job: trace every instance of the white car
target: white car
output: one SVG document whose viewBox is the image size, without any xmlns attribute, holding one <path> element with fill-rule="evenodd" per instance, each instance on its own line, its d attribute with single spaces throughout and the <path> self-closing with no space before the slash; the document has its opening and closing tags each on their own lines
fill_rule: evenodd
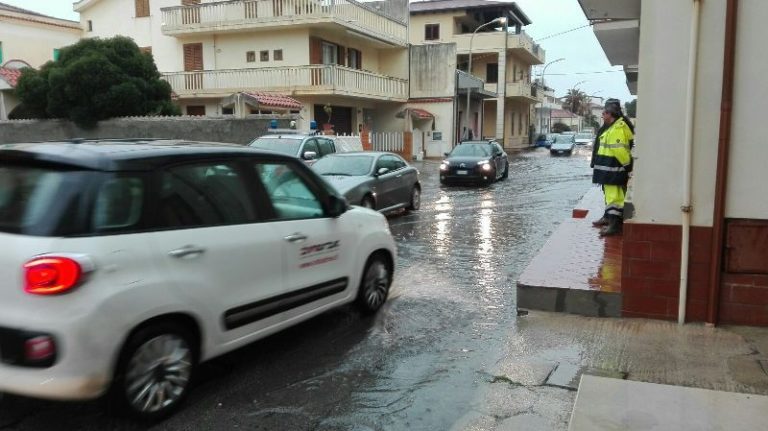
<svg viewBox="0 0 768 431">
<path fill-rule="evenodd" d="M 86 400 L 106 395 L 122 410 L 141 419 L 156 420 L 171 414 L 187 395 L 198 364 L 341 305 L 354 302 L 365 312 L 376 312 L 387 299 L 397 252 L 385 218 L 373 210 L 349 206 L 329 185 L 295 158 L 233 145 L 144 140 L 138 141 L 90 141 L 0 145 L 0 260 L 0 392 L 58 400 Z"/>
<path fill-rule="evenodd" d="M 578 145 L 591 145 L 593 142 L 595 138 L 592 134 L 586 133 L 577 133 L 575 136 L 575 144 Z"/>
</svg>

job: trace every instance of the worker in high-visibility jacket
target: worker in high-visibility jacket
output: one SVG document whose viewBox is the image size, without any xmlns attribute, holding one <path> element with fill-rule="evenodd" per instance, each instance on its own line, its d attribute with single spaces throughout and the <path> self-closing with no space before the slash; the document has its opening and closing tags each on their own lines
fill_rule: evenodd
<svg viewBox="0 0 768 431">
<path fill-rule="evenodd" d="M 593 223 L 596 227 L 601 227 L 600 236 L 608 236 L 621 234 L 623 223 L 623 212 L 625 196 L 630 172 L 632 167 L 632 159 L 630 145 L 634 138 L 633 128 L 621 111 L 621 106 L 619 101 L 615 99 L 610 99 L 606 102 L 602 116 L 604 123 L 600 135 L 596 138 L 597 144 L 592 164 L 593 170 L 593 183 L 602 185 L 605 198 L 605 211 L 602 217 Z"/>
</svg>

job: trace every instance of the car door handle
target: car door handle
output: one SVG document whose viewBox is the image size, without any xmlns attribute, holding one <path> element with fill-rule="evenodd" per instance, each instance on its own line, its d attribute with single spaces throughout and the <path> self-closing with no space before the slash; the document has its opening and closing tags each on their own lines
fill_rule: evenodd
<svg viewBox="0 0 768 431">
<path fill-rule="evenodd" d="M 283 238 L 287 241 L 292 243 L 301 242 L 305 241 L 307 238 L 307 236 L 303 234 L 299 233 L 294 233 Z"/>
<path fill-rule="evenodd" d="M 188 245 L 181 248 L 168 252 L 168 255 L 175 258 L 183 258 L 200 255 L 204 253 L 205 249 L 200 247 L 196 247 L 191 245 Z"/>
</svg>

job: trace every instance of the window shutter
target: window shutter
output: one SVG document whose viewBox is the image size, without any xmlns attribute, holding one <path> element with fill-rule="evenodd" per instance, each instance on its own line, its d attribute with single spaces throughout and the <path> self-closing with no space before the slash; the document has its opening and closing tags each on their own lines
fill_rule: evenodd
<svg viewBox="0 0 768 431">
<path fill-rule="evenodd" d="M 344 66 L 346 63 L 346 48 L 342 46 L 338 45 L 337 48 L 337 64 Z"/>
<path fill-rule="evenodd" d="M 184 71 L 196 71 L 203 70 L 203 62 L 202 43 L 195 43 L 191 44 L 184 44 L 183 48 L 184 56 Z"/>
<path fill-rule="evenodd" d="M 310 38 L 310 64 L 322 64 L 322 41 L 317 38 Z"/>
<path fill-rule="evenodd" d="M 146 17 L 150 16 L 149 0 L 135 0 L 135 9 L 136 17 Z"/>
</svg>

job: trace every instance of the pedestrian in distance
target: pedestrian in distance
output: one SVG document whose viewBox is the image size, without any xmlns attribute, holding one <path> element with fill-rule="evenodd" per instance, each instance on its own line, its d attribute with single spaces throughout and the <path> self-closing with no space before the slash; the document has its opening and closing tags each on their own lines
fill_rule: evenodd
<svg viewBox="0 0 768 431">
<path fill-rule="evenodd" d="M 607 99 L 603 113 L 603 124 L 598 131 L 593 148 L 593 155 L 591 165 L 593 169 L 593 183 L 601 185 L 604 193 L 605 201 L 605 212 L 601 218 L 593 222 L 594 227 L 601 227 L 600 236 L 607 236 L 618 235 L 622 233 L 624 203 L 628 180 L 632 167 L 631 145 L 634 138 L 634 128 L 632 124 L 623 114 L 620 103 L 617 99 Z"/>
</svg>

